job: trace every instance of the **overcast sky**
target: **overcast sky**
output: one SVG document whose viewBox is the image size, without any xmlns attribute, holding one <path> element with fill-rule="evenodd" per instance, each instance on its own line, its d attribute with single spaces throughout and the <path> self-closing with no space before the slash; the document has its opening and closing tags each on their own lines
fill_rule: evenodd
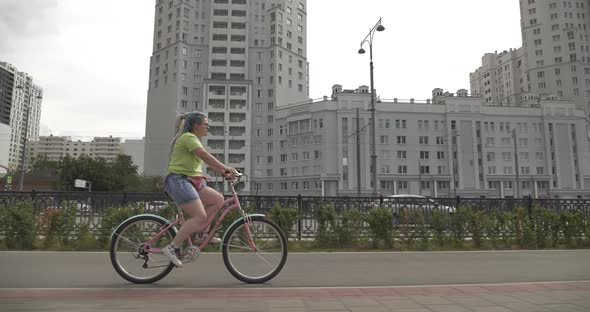
<svg viewBox="0 0 590 312">
<path fill-rule="evenodd" d="M 22 71 L 29 73 L 44 90 L 41 123 L 41 135 L 69 135 L 75 139 L 110 135 L 128 138 L 140 138 L 144 135 L 149 65 L 152 43 L 155 0 L 0 0 L 0 60 L 9 62 Z M 309 0 L 307 4 L 308 28 L 308 60 L 310 64 L 310 98 L 317 98 L 331 94 L 332 84 L 341 84 L 346 89 L 354 89 L 361 85 L 369 85 L 369 56 L 357 54 L 360 43 L 381 16 L 386 30 L 375 35 L 373 46 L 373 58 L 375 69 L 375 88 L 382 99 L 430 99 L 432 89 L 439 87 L 452 92 L 462 88 L 469 89 L 469 73 L 479 67 L 484 53 L 519 48 L 521 44 L 518 0 L 422 0 L 418 1 L 366 0 Z"/>
</svg>

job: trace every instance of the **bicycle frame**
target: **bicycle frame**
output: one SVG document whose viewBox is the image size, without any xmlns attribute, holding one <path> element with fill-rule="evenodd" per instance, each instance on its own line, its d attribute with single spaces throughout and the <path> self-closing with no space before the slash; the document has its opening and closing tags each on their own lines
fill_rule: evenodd
<svg viewBox="0 0 590 312">
<path fill-rule="evenodd" d="M 203 241 L 199 247 L 199 250 L 203 250 L 208 244 L 210 240 L 217 231 L 221 223 L 228 213 L 238 208 L 242 214 L 242 216 L 246 223 L 245 228 L 249 243 L 249 247 L 255 252 L 257 249 L 252 237 L 250 229 L 251 220 L 248 214 L 247 215 L 241 206 L 238 195 L 233 185 L 239 181 L 239 178 L 232 182 L 229 182 L 233 196 L 223 201 L 222 209 L 208 217 L 207 224 L 203 227 L 205 228 L 209 227 L 217 215 L 220 215 L 214 227 L 209 232 L 207 238 Z M 153 244 L 172 227 L 176 226 L 178 224 L 182 225 L 185 221 L 184 215 L 181 208 L 177 207 L 178 211 L 178 217 L 160 231 L 146 243 L 148 247 Z M 150 248 L 148 252 L 155 253 L 161 253 L 161 249 L 155 248 Z M 186 240 L 188 241 L 188 245 L 192 246 L 192 240 L 189 234 Z M 233 202 L 230 206 L 229 204 Z"/>
</svg>

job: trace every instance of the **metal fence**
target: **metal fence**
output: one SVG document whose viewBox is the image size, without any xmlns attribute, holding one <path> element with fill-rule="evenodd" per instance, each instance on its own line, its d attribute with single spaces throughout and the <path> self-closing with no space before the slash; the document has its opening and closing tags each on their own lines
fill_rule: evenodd
<svg viewBox="0 0 590 312">
<path fill-rule="evenodd" d="M 376 197 L 319 197 L 297 196 L 255 196 L 245 195 L 240 197 L 242 207 L 258 213 L 268 214 L 271 210 L 278 203 L 283 207 L 291 208 L 297 211 L 297 218 L 291 235 L 301 238 L 315 237 L 318 227 L 317 210 L 324 206 L 332 205 L 337 216 L 348 210 L 354 209 L 366 216 L 372 208 L 381 207 L 391 210 L 393 217 L 393 226 L 399 224 L 402 209 L 422 212 L 427 220 L 434 210 L 451 214 L 459 207 L 470 207 L 475 210 L 490 213 L 494 211 L 512 211 L 517 207 L 525 208 L 530 215 L 535 207 L 549 209 L 557 212 L 566 211 L 580 212 L 588 219 L 590 212 L 590 199 L 535 199 L 531 198 L 513 199 L 479 198 L 398 198 Z M 0 192 L 0 209 L 26 202 L 32 203 L 36 215 L 40 216 L 53 209 L 62 210 L 75 208 L 77 212 L 77 222 L 87 224 L 91 231 L 97 231 L 100 227 L 101 220 L 105 215 L 108 209 L 129 206 L 142 209 L 148 213 L 157 213 L 161 209 L 172 203 L 164 193 L 91 192 L 38 192 Z"/>
</svg>

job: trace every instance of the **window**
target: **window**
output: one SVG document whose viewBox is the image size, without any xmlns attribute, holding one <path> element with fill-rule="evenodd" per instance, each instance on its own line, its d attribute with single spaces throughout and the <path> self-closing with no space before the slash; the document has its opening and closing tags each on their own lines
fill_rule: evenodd
<svg viewBox="0 0 590 312">
<path fill-rule="evenodd" d="M 397 158 L 400 159 L 407 159 L 407 152 L 405 151 L 397 151 Z"/>
<path fill-rule="evenodd" d="M 428 138 L 430 137 L 426 136 L 420 136 L 419 139 L 419 144 L 424 145 L 430 144 L 428 142 Z"/>
<path fill-rule="evenodd" d="M 398 166 L 398 173 L 401 174 L 407 174 L 407 166 L 403 165 L 404 166 Z"/>
<path fill-rule="evenodd" d="M 397 136 L 397 144 L 406 144 L 406 136 Z"/>
<path fill-rule="evenodd" d="M 421 161 L 422 160 L 428 160 L 429 158 L 429 152 L 427 151 L 420 151 L 419 153 Z"/>
</svg>

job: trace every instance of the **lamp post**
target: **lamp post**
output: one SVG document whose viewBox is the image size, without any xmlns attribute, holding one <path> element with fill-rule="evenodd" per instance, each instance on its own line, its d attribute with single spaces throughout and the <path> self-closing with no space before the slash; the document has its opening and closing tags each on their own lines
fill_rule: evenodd
<svg viewBox="0 0 590 312">
<path fill-rule="evenodd" d="M 23 144 L 21 157 L 19 186 L 19 190 L 22 191 L 24 182 L 25 166 L 24 168 L 26 153 L 26 147 L 28 131 L 30 118 L 30 112 L 32 104 L 32 98 L 33 96 L 31 90 L 32 86 L 29 85 L 27 94 L 28 96 L 28 104 L 26 108 L 26 113 L 25 126 L 23 140 Z M 21 85 L 15 87 L 24 91 L 25 88 Z M 38 99 L 42 98 L 39 94 L 35 97 Z"/>
<path fill-rule="evenodd" d="M 381 24 L 382 19 L 379 18 L 378 22 L 371 28 L 368 35 L 361 41 L 360 45 L 360 49 L 358 51 L 359 54 L 363 54 L 366 52 L 363 48 L 364 43 L 369 43 L 370 67 L 370 88 L 371 98 L 370 102 L 371 122 L 370 133 L 371 141 L 370 152 L 372 173 L 373 195 L 378 195 L 377 176 L 377 165 L 376 142 L 376 135 L 375 112 L 375 94 L 373 73 L 374 69 L 373 64 L 373 53 L 372 48 L 373 38 L 376 31 L 382 31 L 386 28 Z"/>
</svg>

